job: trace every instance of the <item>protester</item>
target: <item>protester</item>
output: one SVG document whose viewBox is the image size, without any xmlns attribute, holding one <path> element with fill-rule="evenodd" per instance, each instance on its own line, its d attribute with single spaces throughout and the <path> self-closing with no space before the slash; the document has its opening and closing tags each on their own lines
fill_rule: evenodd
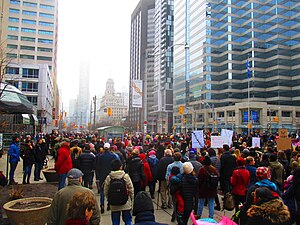
<svg viewBox="0 0 300 225">
<path fill-rule="evenodd" d="M 61 144 L 61 146 L 58 150 L 57 155 L 57 160 L 55 163 L 55 170 L 59 177 L 58 190 L 59 190 L 65 187 L 66 185 L 66 180 L 67 174 L 72 168 L 72 160 L 70 154 L 70 140 L 68 139 L 64 139 Z"/>
<path fill-rule="evenodd" d="M 134 196 L 134 190 L 132 182 L 128 174 L 125 173 L 122 169 L 122 164 L 120 160 L 116 159 L 112 161 L 111 166 L 111 172 L 106 178 L 104 182 L 104 194 L 110 203 L 109 195 L 111 182 L 111 180 L 118 179 L 124 179 L 124 180 L 126 184 L 126 191 L 127 191 L 128 199 L 124 204 L 119 205 L 115 205 L 111 204 L 110 206 L 111 212 L 111 216 L 112 224 L 115 225 L 119 225 L 120 223 L 120 217 L 122 212 L 122 218 L 125 225 L 131 225 L 132 219 L 131 212 L 130 212 L 132 208 L 132 203 Z M 125 196 L 114 196 L 114 198 L 120 198 Z M 116 191 L 112 190 L 114 193 L 114 195 L 116 195 Z M 123 195 L 125 194 L 123 193 L 119 193 Z"/>
<path fill-rule="evenodd" d="M 156 158 L 156 154 L 155 150 L 151 150 L 148 154 L 148 156 L 147 161 L 150 167 L 152 175 L 152 180 L 153 181 L 149 182 L 149 188 L 150 194 L 152 199 L 154 199 L 155 188 L 157 180 L 158 168 L 158 159 Z"/>
<path fill-rule="evenodd" d="M 68 217 L 71 219 L 66 220 L 66 225 L 88 225 L 89 221 L 93 214 L 93 211 L 95 207 L 96 203 L 95 196 L 90 192 L 85 191 L 87 192 L 75 192 L 72 197 L 68 205 L 68 209 L 67 211 Z"/>
<path fill-rule="evenodd" d="M 19 183 L 14 180 L 14 174 L 17 167 L 18 163 L 20 160 L 20 156 L 19 141 L 19 137 L 13 137 L 12 141 L 12 145 L 11 143 L 8 153 L 9 157 L 10 168 L 9 177 L 9 185 L 14 185 Z"/>
<path fill-rule="evenodd" d="M 152 200 L 148 193 L 144 192 L 145 191 L 140 191 L 136 196 L 134 200 L 133 207 L 133 216 L 135 216 L 135 225 L 168 225 L 166 224 L 156 222 L 155 221 L 154 209 Z"/>
<path fill-rule="evenodd" d="M 249 187 L 256 183 L 257 179 L 256 178 L 256 172 L 257 168 L 255 166 L 255 161 L 254 157 L 250 156 L 247 156 L 246 159 L 246 170 L 248 170 L 250 175 L 250 182 Z"/>
<path fill-rule="evenodd" d="M 228 192 L 230 192 L 231 188 L 230 187 L 230 179 L 234 170 L 236 166 L 236 160 L 235 156 L 232 155 L 229 150 L 229 146 L 225 144 L 224 143 L 223 148 L 225 152 L 222 155 L 220 159 L 221 164 L 220 171 L 220 182 L 221 188 L 224 194 Z"/>
<path fill-rule="evenodd" d="M 84 187 L 86 187 L 92 189 L 92 187 L 90 184 L 92 180 L 95 168 L 96 158 L 94 154 L 92 153 L 91 153 L 89 145 L 86 145 L 82 153 L 78 156 L 79 168 L 83 173 L 83 181 Z"/>
<path fill-rule="evenodd" d="M 86 188 L 81 186 L 83 173 L 79 170 L 73 167 L 67 174 L 68 181 L 68 185 L 57 192 L 54 196 L 50 207 L 48 216 L 47 221 L 47 225 L 65 225 L 65 221 L 69 219 L 67 212 L 67 206 L 73 196 L 75 192 L 90 192 L 93 197 L 96 203 L 93 208 L 93 212 L 90 220 L 90 224 L 95 225 L 100 225 L 100 219 L 99 206 L 96 201 L 94 193 L 90 190 Z"/>
<path fill-rule="evenodd" d="M 30 178 L 32 170 L 32 167 L 35 161 L 34 152 L 34 150 L 32 146 L 30 141 L 26 141 L 25 145 L 21 145 L 21 151 L 20 156 L 23 160 L 23 166 L 24 170 L 23 179 L 23 184 L 30 184 Z"/>
</svg>

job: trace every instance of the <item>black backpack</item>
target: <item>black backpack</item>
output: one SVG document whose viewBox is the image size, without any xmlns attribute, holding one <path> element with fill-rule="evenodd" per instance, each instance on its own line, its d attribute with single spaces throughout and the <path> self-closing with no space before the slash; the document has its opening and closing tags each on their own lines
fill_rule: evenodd
<svg viewBox="0 0 300 225">
<path fill-rule="evenodd" d="M 206 187 L 210 189 L 216 189 L 218 187 L 219 177 L 220 176 L 213 174 L 215 173 L 209 173 L 204 167 L 204 169 L 207 174 L 208 175 L 206 180 L 205 183 Z"/>
<path fill-rule="evenodd" d="M 125 205 L 128 200 L 128 192 L 126 182 L 124 178 L 125 174 L 124 175 L 121 179 L 111 179 L 110 182 L 108 193 L 108 204 L 111 205 Z"/>
</svg>

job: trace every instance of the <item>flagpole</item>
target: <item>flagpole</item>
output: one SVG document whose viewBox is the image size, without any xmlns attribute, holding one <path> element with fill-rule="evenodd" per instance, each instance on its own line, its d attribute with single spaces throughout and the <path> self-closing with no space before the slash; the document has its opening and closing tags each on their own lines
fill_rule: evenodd
<svg viewBox="0 0 300 225">
<path fill-rule="evenodd" d="M 250 80 L 251 74 L 249 62 L 249 55 L 247 61 L 246 65 L 247 69 L 248 90 L 248 119 L 247 124 L 248 132 L 248 136 L 250 136 Z"/>
</svg>

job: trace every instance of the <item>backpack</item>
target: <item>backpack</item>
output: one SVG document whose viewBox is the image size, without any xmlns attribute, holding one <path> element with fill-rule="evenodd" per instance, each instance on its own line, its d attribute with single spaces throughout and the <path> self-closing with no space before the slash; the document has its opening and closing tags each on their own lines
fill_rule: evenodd
<svg viewBox="0 0 300 225">
<path fill-rule="evenodd" d="M 111 205 L 124 205 L 128 200 L 128 192 L 126 182 L 124 178 L 125 174 L 124 174 L 122 178 L 118 179 L 111 179 L 110 182 L 108 193 L 108 204 Z"/>
<path fill-rule="evenodd" d="M 5 186 L 7 185 L 8 181 L 6 177 L 5 176 L 1 170 L 0 173 L 0 185 L 4 187 Z"/>
<path fill-rule="evenodd" d="M 223 208 L 223 210 L 227 210 L 230 211 L 234 210 L 235 206 L 235 202 L 233 197 L 231 193 L 229 192 L 227 192 L 224 197 Z"/>
<path fill-rule="evenodd" d="M 215 173 L 209 173 L 204 167 L 204 169 L 208 176 L 207 177 L 205 183 L 206 187 L 210 189 L 216 189 L 218 187 L 219 177 L 220 176 L 213 174 Z"/>
</svg>

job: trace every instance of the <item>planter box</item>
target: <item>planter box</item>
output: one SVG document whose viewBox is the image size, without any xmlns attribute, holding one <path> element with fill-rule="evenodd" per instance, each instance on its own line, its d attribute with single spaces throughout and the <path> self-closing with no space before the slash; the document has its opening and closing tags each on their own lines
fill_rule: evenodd
<svg viewBox="0 0 300 225">
<path fill-rule="evenodd" d="M 51 205 L 52 200 L 51 198 L 43 197 L 32 197 L 30 198 L 26 198 L 10 201 L 3 205 L 3 208 L 12 225 L 45 225 L 48 214 L 48 211 Z M 21 205 L 22 206 L 23 204 L 23 208 L 21 207 L 20 208 L 16 208 L 16 206 L 20 206 Z M 26 208 L 27 204 L 29 206 L 30 204 L 30 207 Z M 43 206 L 38 206 L 38 205 L 42 205 Z M 36 207 L 34 206 L 32 205 L 36 205 Z"/>
<path fill-rule="evenodd" d="M 42 170 L 42 171 L 47 182 L 57 182 L 59 181 L 59 177 L 54 168 L 49 168 Z"/>
</svg>

